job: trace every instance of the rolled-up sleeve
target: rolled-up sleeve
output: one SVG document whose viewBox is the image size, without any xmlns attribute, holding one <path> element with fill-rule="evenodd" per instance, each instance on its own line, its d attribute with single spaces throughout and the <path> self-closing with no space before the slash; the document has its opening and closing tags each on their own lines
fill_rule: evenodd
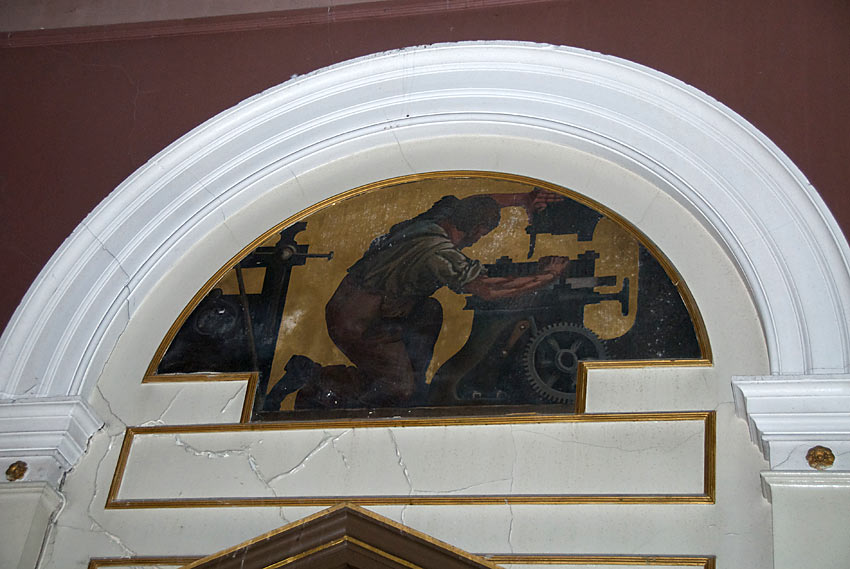
<svg viewBox="0 0 850 569">
<path fill-rule="evenodd" d="M 453 248 L 443 250 L 432 256 L 427 263 L 429 271 L 437 282 L 448 287 L 456 293 L 462 293 L 465 286 L 479 276 L 482 272 L 483 268 L 480 262 L 467 257 L 461 252 Z"/>
</svg>

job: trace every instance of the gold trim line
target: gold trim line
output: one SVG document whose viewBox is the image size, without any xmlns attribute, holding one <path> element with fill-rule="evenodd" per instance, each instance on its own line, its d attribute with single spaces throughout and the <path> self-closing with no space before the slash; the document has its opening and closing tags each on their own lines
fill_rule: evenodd
<svg viewBox="0 0 850 569">
<path fill-rule="evenodd" d="M 340 502 L 363 505 L 484 505 L 531 504 L 713 504 L 715 500 L 716 459 L 716 411 L 692 411 L 617 414 L 547 415 L 522 415 L 502 417 L 457 417 L 440 419 L 437 425 L 433 418 L 366 419 L 354 421 L 321 421 L 298 423 L 246 423 L 227 425 L 136 426 L 127 428 L 105 505 L 105 509 L 196 508 L 230 507 L 331 506 Z M 640 422 L 644 421 L 704 421 L 703 494 L 574 494 L 552 495 L 388 496 L 350 496 L 235 498 L 231 497 L 178 499 L 118 499 L 135 435 L 187 434 L 254 431 L 282 431 L 315 429 L 425 426 L 489 425 L 591 422 Z"/>
</svg>

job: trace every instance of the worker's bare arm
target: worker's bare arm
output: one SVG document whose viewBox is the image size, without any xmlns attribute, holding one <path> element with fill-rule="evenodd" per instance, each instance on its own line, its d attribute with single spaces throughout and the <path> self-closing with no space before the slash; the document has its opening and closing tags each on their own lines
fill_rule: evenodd
<svg viewBox="0 0 850 569">
<path fill-rule="evenodd" d="M 498 203 L 500 207 L 523 207 L 529 215 L 544 209 L 550 204 L 563 201 L 565 198 L 559 194 L 538 188 L 536 188 L 530 192 L 490 194 L 486 195 Z"/>
<path fill-rule="evenodd" d="M 493 277 L 481 276 L 472 281 L 465 286 L 465 291 L 480 297 L 485 300 L 494 300 L 518 296 L 541 288 L 551 283 L 559 277 L 566 268 L 568 261 L 567 257 L 543 257 L 539 263 L 539 272 L 533 275 L 514 277 Z"/>
</svg>

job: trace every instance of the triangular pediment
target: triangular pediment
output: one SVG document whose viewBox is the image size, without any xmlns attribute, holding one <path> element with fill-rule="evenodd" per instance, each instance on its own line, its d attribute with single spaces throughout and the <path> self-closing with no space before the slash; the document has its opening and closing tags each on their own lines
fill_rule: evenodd
<svg viewBox="0 0 850 569">
<path fill-rule="evenodd" d="M 182 569 L 275 569 L 285 567 L 289 569 L 408 569 L 415 567 L 426 569 L 472 569 L 481 568 L 494 569 L 500 567 L 483 558 L 473 555 L 364 509 L 350 504 L 339 505 L 199 560 L 187 565 Z"/>
</svg>

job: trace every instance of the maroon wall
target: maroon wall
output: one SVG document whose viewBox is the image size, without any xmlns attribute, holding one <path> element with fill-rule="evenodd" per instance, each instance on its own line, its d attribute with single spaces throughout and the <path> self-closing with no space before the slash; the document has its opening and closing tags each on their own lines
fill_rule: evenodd
<svg viewBox="0 0 850 569">
<path fill-rule="evenodd" d="M 0 169 L 0 254 L 5 263 L 6 285 L 0 289 L 0 327 L 4 326 L 34 278 L 63 240 L 106 195 L 150 157 L 195 126 L 241 100 L 297 75 L 360 55 L 412 45 L 476 39 L 513 39 L 575 46 L 614 55 L 658 69 L 702 90 L 744 116 L 778 145 L 798 165 L 821 194 L 846 232 L 850 234 L 850 204 L 843 194 L 850 170 L 850 4 L 844 0 L 771 0 L 678 1 L 674 0 L 573 0 L 465 10 L 431 10 L 419 15 L 387 16 L 387 6 L 363 19 L 354 12 L 300 14 L 312 22 L 295 26 L 256 20 L 256 30 L 197 33 L 201 28 L 186 27 L 183 34 L 81 43 L 85 33 L 63 35 L 10 34 L 0 49 L 0 131 L 3 135 Z M 220 28 L 246 24 L 246 19 L 222 20 Z M 37 43 L 56 45 L 11 46 Z"/>
</svg>

